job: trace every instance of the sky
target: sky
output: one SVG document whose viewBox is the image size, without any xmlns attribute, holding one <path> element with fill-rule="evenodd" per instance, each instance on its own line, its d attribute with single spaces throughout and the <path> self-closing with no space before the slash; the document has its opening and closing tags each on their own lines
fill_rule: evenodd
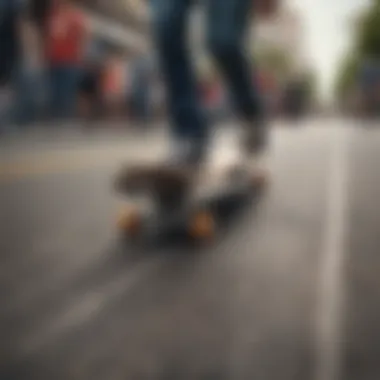
<svg viewBox="0 0 380 380">
<path fill-rule="evenodd" d="M 368 5 L 370 0 L 288 0 L 289 4 L 295 7 L 299 10 L 305 29 L 305 34 L 306 54 L 310 59 L 313 66 L 317 69 L 321 85 L 321 94 L 324 99 L 329 99 L 332 94 L 332 87 L 340 59 L 347 50 L 350 44 L 350 22 L 359 11 Z"/>
</svg>

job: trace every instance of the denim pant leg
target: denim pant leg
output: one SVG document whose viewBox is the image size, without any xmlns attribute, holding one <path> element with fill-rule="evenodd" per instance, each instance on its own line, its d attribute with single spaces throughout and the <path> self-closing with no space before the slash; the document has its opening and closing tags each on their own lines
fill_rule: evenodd
<svg viewBox="0 0 380 380">
<path fill-rule="evenodd" d="M 12 120 L 11 110 L 12 106 L 12 93 L 11 89 L 9 85 L 5 85 L 7 86 L 0 86 L 0 132 L 7 130 Z"/>
<path fill-rule="evenodd" d="M 61 101 L 60 78 L 61 77 L 60 72 L 60 67 L 54 65 L 49 68 L 48 75 L 48 89 L 49 87 L 48 96 L 48 104 L 49 112 L 50 116 L 54 119 L 61 117 L 61 110 L 60 105 Z"/>
<path fill-rule="evenodd" d="M 10 111 L 12 121 L 16 123 L 23 123 L 27 120 L 28 97 L 26 91 L 28 86 L 26 84 L 26 75 L 25 70 L 21 67 L 17 67 L 19 68 L 15 68 L 14 79 L 13 84 L 14 82 L 13 89 L 14 89 L 12 103 Z"/>
<path fill-rule="evenodd" d="M 66 65 L 61 68 L 62 72 L 62 81 L 61 85 L 62 97 L 62 107 L 63 117 L 67 118 L 71 118 L 75 117 L 77 112 L 78 98 L 78 88 L 80 77 L 80 69 L 75 65 Z"/>
<path fill-rule="evenodd" d="M 51 105 L 53 116 L 59 118 L 70 118 L 74 116 L 77 103 L 79 76 L 79 69 L 74 65 L 57 65 L 50 69 Z"/>
<path fill-rule="evenodd" d="M 257 86 L 252 85 L 252 70 L 250 70 L 249 59 L 245 56 L 246 48 L 246 39 L 250 21 L 252 17 L 251 8 L 252 0 L 207 0 L 207 17 L 208 27 L 207 34 L 208 46 L 224 76 L 227 84 L 229 88 L 231 97 L 240 116 L 249 121 L 259 119 L 263 116 L 263 109 Z"/>
<path fill-rule="evenodd" d="M 178 138 L 190 138 L 204 144 L 208 135 L 206 119 L 202 109 L 200 98 L 187 44 L 187 29 L 189 18 L 189 13 L 192 4 L 192 0 L 151 0 L 154 33 L 156 40 L 156 45 L 167 92 L 168 109 L 173 128 L 173 135 Z"/>
<path fill-rule="evenodd" d="M 41 89 L 40 84 L 40 73 L 36 70 L 28 70 L 28 68 L 22 68 L 18 71 L 16 80 L 14 101 L 12 114 L 16 122 L 24 124 L 33 122 L 36 118 L 39 98 Z"/>
</svg>

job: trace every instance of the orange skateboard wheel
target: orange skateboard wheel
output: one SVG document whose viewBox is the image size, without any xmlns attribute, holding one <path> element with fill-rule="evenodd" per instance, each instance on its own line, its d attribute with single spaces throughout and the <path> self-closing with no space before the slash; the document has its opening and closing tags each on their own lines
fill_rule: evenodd
<svg viewBox="0 0 380 380">
<path fill-rule="evenodd" d="M 192 218 L 190 222 L 189 229 L 190 236 L 196 239 L 203 240 L 208 240 L 213 238 L 215 234 L 216 226 L 215 220 L 213 216 L 210 212 L 206 211 L 202 211 L 196 213 Z"/>
<path fill-rule="evenodd" d="M 120 215 L 118 221 L 118 226 L 120 230 L 126 233 L 130 236 L 133 237 L 139 234 L 141 230 L 142 226 L 142 217 L 138 210 L 133 208 L 131 209 L 123 210 Z"/>
</svg>

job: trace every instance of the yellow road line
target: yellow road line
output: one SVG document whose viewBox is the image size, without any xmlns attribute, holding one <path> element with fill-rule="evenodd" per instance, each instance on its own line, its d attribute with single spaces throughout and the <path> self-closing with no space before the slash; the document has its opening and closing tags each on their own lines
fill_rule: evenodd
<svg viewBox="0 0 380 380">
<path fill-rule="evenodd" d="M 18 155 L 11 159 L 0 161 L 0 182 L 7 182 L 15 180 L 20 180 L 36 176 L 78 171 L 86 169 L 122 164 L 128 161 L 133 157 L 139 160 L 143 160 L 148 159 L 154 162 L 160 154 L 156 147 L 147 151 L 137 144 L 132 147 L 121 147 L 111 148 L 113 147 L 73 150 L 51 151 L 44 153 L 34 153 L 23 155 Z M 153 156 L 153 160 L 148 158 Z"/>
<path fill-rule="evenodd" d="M 84 169 L 89 167 L 91 163 L 88 161 L 82 161 L 80 162 L 73 160 L 66 161 L 61 161 L 32 162 L 18 163 L 3 167 L 0 167 L 0 181 L 7 181 L 12 180 L 23 179 L 27 177 L 31 177 L 39 175 L 51 174 L 68 171 L 68 172 L 76 170 Z M 93 161 L 92 164 L 96 164 Z"/>
<path fill-rule="evenodd" d="M 65 172 L 70 172 L 112 164 L 116 164 L 126 158 L 126 154 L 122 152 L 101 152 L 95 151 L 90 153 L 88 152 L 68 152 L 57 154 L 50 154 L 28 157 L 22 159 L 12 160 L 0 163 L 0 181 L 4 182 L 42 175 L 53 174 Z"/>
</svg>

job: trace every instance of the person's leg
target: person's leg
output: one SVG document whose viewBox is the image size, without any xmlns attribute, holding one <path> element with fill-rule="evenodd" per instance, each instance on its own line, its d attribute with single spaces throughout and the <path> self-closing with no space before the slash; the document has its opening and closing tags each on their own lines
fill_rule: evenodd
<svg viewBox="0 0 380 380">
<path fill-rule="evenodd" d="M 149 95 L 147 90 L 145 90 L 142 95 L 141 103 L 141 107 L 142 121 L 146 128 L 149 120 L 149 108 L 148 97 Z"/>
<path fill-rule="evenodd" d="M 66 119 L 71 119 L 77 115 L 79 91 L 79 85 L 81 76 L 80 69 L 75 65 L 64 65 L 61 69 L 61 81 L 60 86 L 61 98 L 62 116 Z"/>
<path fill-rule="evenodd" d="M 36 87 L 36 79 L 35 77 L 36 73 L 29 69 L 25 67 L 20 67 L 15 74 L 15 84 L 14 101 L 12 113 L 14 120 L 17 124 L 27 124 L 32 122 L 34 118 L 36 109 L 36 101 L 39 95 L 38 91 L 38 87 Z"/>
<path fill-rule="evenodd" d="M 61 92 L 60 88 L 61 78 L 61 72 L 60 67 L 56 65 L 52 65 L 49 69 L 48 74 L 48 84 L 49 90 L 48 92 L 49 116 L 53 121 L 57 121 L 57 120 L 61 115 L 61 108 L 60 110 L 61 102 Z"/>
<path fill-rule="evenodd" d="M 141 90 L 136 93 L 136 100 L 135 98 L 136 106 L 136 111 L 138 122 L 141 126 L 145 127 L 147 122 L 147 94 L 146 90 L 142 88 Z"/>
<path fill-rule="evenodd" d="M 27 94 L 25 93 L 26 87 L 25 79 L 26 75 L 21 65 L 18 67 L 16 67 L 13 73 L 12 83 L 13 85 L 13 92 L 12 103 L 10 109 L 10 116 L 13 123 L 18 124 L 22 124 L 25 120 L 26 116 L 27 102 Z"/>
<path fill-rule="evenodd" d="M 11 86 L 7 83 L 1 83 L 0 86 L 0 133 L 2 132 L 9 131 L 10 129 L 10 125 L 12 121 L 11 109 L 12 107 L 12 91 Z"/>
<path fill-rule="evenodd" d="M 51 68 L 50 73 L 51 99 L 51 106 L 54 118 L 65 119 L 72 117 L 74 112 L 74 108 L 77 104 L 77 100 L 78 92 L 77 94 L 78 74 L 78 70 L 70 65 L 57 65 Z"/>
<path fill-rule="evenodd" d="M 250 22 L 253 16 L 251 10 L 252 0 L 207 0 L 208 14 L 207 18 L 208 22 L 208 46 L 225 78 L 237 110 L 247 127 L 248 136 L 244 138 L 248 152 L 258 152 L 264 147 L 265 143 L 264 118 L 264 112 L 258 91 L 258 87 L 252 84 L 252 71 L 250 68 L 248 57 L 245 56 L 246 48 L 245 42 Z"/>
<path fill-rule="evenodd" d="M 42 74 L 41 70 L 36 70 L 31 71 L 30 76 L 29 89 L 28 93 L 30 105 L 30 123 L 36 123 L 40 115 L 42 106 L 43 88 L 43 83 Z"/>
<path fill-rule="evenodd" d="M 151 0 L 154 34 L 163 76 L 167 91 L 167 98 L 169 115 L 171 119 L 173 136 L 180 141 L 190 139 L 193 143 L 189 159 L 197 161 L 202 158 L 203 152 L 207 139 L 207 129 L 206 122 L 202 110 L 193 69 L 191 64 L 187 41 L 187 29 L 189 18 L 189 10 L 191 6 L 192 0 Z"/>
</svg>

